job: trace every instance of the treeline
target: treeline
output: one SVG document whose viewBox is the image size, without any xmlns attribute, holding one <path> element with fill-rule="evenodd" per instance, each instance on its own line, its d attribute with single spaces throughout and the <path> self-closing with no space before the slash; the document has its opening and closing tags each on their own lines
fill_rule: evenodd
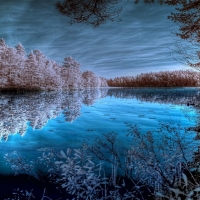
<svg viewBox="0 0 200 200">
<path fill-rule="evenodd" d="M 14 89 L 37 90 L 56 90 L 77 89 L 95 87 L 103 87 L 108 85 L 105 78 L 97 76 L 96 74 L 91 71 L 86 71 L 82 73 L 80 70 L 80 64 L 74 59 L 70 55 L 69 57 L 65 57 L 62 66 L 52 60 L 48 60 L 44 54 L 39 50 L 33 50 L 27 57 L 25 49 L 20 42 L 16 47 L 8 47 L 5 42 L 2 38 L 0 41 L 0 89 Z"/>
<path fill-rule="evenodd" d="M 200 73 L 198 72 L 193 71 L 189 70 L 176 70 L 174 71 L 164 71 L 158 72 L 152 73 L 154 72 L 147 73 L 143 73 L 134 77 L 132 76 L 128 76 L 116 77 L 113 79 L 108 79 L 107 82 L 108 86 L 113 87 L 194 87 L 199 86 L 200 82 Z"/>
</svg>

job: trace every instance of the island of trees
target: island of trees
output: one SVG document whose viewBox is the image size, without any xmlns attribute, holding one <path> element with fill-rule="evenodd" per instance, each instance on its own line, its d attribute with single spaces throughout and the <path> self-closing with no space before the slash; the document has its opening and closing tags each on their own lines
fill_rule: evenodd
<svg viewBox="0 0 200 200">
<path fill-rule="evenodd" d="M 56 61 L 48 60 L 46 57 L 40 50 L 33 50 L 27 57 L 25 49 L 20 42 L 16 47 L 10 47 L 5 43 L 4 39 L 0 39 L 0 89 L 5 89 L 14 90 L 18 89 L 31 90 L 55 90 L 78 89 L 96 87 L 106 87 L 107 83 L 105 78 L 97 76 L 94 72 L 90 71 L 86 71 L 82 73 L 80 70 L 80 64 L 74 59 L 70 56 L 65 58 L 62 66 L 55 62 Z"/>
</svg>

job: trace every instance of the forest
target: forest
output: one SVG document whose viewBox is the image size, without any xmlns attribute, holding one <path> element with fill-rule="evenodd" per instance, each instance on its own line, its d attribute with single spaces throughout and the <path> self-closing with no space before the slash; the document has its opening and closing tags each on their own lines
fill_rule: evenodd
<svg viewBox="0 0 200 200">
<path fill-rule="evenodd" d="M 108 86 L 113 87 L 198 87 L 199 85 L 200 73 L 196 71 L 188 70 L 176 70 L 174 71 L 165 71 L 155 72 L 143 73 L 136 76 L 128 76 L 116 77 L 112 79 L 108 79 L 107 82 Z"/>
<path fill-rule="evenodd" d="M 29 55 L 27 55 L 24 47 L 20 42 L 14 48 L 7 46 L 3 38 L 0 41 L 0 90 L 20 90 L 18 89 L 28 90 L 61 91 L 71 89 L 79 89 L 99 87 L 198 87 L 199 85 L 200 73 L 193 70 L 184 70 L 166 71 L 142 73 L 136 76 L 124 76 L 107 79 L 97 75 L 93 72 L 88 70 L 83 72 L 81 72 L 79 63 L 70 56 L 64 58 L 63 64 L 61 65 L 52 60 L 48 60 L 46 56 L 39 50 L 32 50 Z"/>
<path fill-rule="evenodd" d="M 104 87 L 108 85 L 105 78 L 97 76 L 94 72 L 86 70 L 82 73 L 80 70 L 80 64 L 74 59 L 70 56 L 64 58 L 63 65 L 61 66 L 53 60 L 48 60 L 44 54 L 39 50 L 32 50 L 27 57 L 25 49 L 21 43 L 14 47 L 10 47 L 5 43 L 4 39 L 0 39 L 0 89 L 14 89 L 35 90 L 60 91 L 70 89 L 78 89 L 96 87 Z"/>
</svg>

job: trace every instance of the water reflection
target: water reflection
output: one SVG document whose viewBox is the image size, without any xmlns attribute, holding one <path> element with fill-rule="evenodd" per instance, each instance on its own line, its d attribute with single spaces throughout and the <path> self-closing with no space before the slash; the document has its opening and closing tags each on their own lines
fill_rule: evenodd
<svg viewBox="0 0 200 200">
<path fill-rule="evenodd" d="M 183 181 L 182 174 L 191 170 L 195 178 L 196 172 L 199 178 L 199 144 L 198 135 L 187 128 L 196 124 L 188 120 L 190 116 L 198 117 L 195 112 L 191 114 L 190 112 L 193 108 L 187 105 L 188 102 L 193 103 L 198 106 L 199 92 L 198 88 L 156 89 L 96 89 L 76 91 L 70 91 L 63 93 L 34 93 L 12 94 L 6 93 L 0 95 L 0 104 L 1 108 L 0 112 L 1 122 L 0 126 L 1 138 L 8 139 L 9 135 L 16 133 L 23 135 L 28 132 L 24 138 L 18 137 L 10 137 L 8 142 L 1 143 L 0 147 L 2 154 L 5 154 L 6 162 L 9 163 L 16 173 L 16 169 L 21 173 L 27 173 L 26 168 L 28 163 L 22 164 L 23 159 L 16 157 L 16 151 L 25 158 L 31 160 L 31 166 L 35 166 L 35 171 L 31 169 L 28 173 L 32 176 L 33 172 L 37 172 L 37 167 L 44 170 L 51 170 L 51 173 L 59 171 L 58 178 L 62 179 L 63 174 L 71 175 L 74 178 L 80 177 L 80 169 L 87 175 L 83 182 L 87 179 L 88 174 L 87 167 L 91 164 L 95 171 L 90 171 L 93 175 L 96 173 L 96 166 L 97 162 L 104 161 L 102 174 L 107 175 L 111 183 L 111 187 L 115 186 L 124 187 L 126 192 L 128 180 L 133 180 L 137 178 L 139 185 L 144 183 L 155 189 L 154 190 L 168 196 L 169 193 L 168 188 L 176 188 L 178 182 Z M 62 163 L 69 164 L 70 159 L 77 161 L 71 171 L 67 168 L 62 168 Z M 93 159 L 91 163 L 85 159 L 79 158 L 79 153 L 86 152 Z M 7 166 L 0 165 L 1 173 L 10 173 Z M 181 108 L 186 108 L 190 110 L 185 110 L 186 119 L 179 112 Z M 86 168 L 80 168 L 79 161 L 81 159 L 85 161 Z M 118 182 L 118 176 L 123 177 L 126 182 Z M 44 129 L 34 132 L 29 129 L 31 127 L 34 129 Z M 175 118 L 173 125 L 172 120 L 168 120 L 169 116 Z M 42 165 L 38 167 L 38 155 Z M 133 188 L 126 195 L 133 194 Z M 184 186 L 182 188 L 184 192 L 188 189 Z M 57 120 L 52 120 L 47 124 L 48 120 L 55 118 Z M 49 160 L 53 162 L 53 165 L 49 165 Z M 83 140 L 85 146 L 81 147 Z M 49 166 L 54 166 L 53 171 Z M 14 149 L 14 157 L 11 156 Z M 182 122 L 181 126 L 176 124 Z M 54 158 L 58 161 L 56 165 Z M 54 131 L 55 134 L 48 133 Z"/>
<path fill-rule="evenodd" d="M 63 112 L 66 122 L 72 122 L 77 119 L 77 117 L 81 115 L 80 111 L 82 104 L 91 105 L 98 99 L 105 97 L 107 93 L 107 89 L 89 89 L 91 90 L 74 91 L 70 91 L 63 93 L 48 92 L 36 93 L 1 93 L 0 100 L 0 108 L 1 106 L 0 115 L 0 138 L 6 140 L 7 140 L 9 135 L 17 133 L 23 136 L 25 134 L 29 124 L 33 129 L 40 129 L 45 126 L 48 120 L 55 118 Z"/>
<path fill-rule="evenodd" d="M 189 130 L 194 130 L 198 132 L 200 125 L 200 93 L 200 89 L 198 88 L 141 88 L 128 88 L 122 89 L 120 90 L 116 88 L 117 89 L 109 89 L 108 93 L 107 94 L 108 96 L 123 99 L 130 99 L 134 98 L 142 102 L 147 102 L 163 104 L 184 105 L 181 109 L 184 114 L 185 117 L 190 121 L 195 121 L 197 125 L 197 127 L 190 127 Z M 191 114 L 194 110 L 195 107 L 195 115 L 191 115 Z"/>
<path fill-rule="evenodd" d="M 0 108 L 1 106 L 0 115 L 0 138 L 6 140 L 7 140 L 9 135 L 18 133 L 23 136 L 26 132 L 29 125 L 34 129 L 41 129 L 47 124 L 48 120 L 53 119 L 57 117 L 62 113 L 63 113 L 65 121 L 71 123 L 78 118 L 81 114 L 81 109 L 82 105 L 86 105 L 90 106 L 95 103 L 95 101 L 101 98 L 107 97 L 113 97 L 123 99 L 136 99 L 142 102 L 150 102 L 164 104 L 173 104 L 180 105 L 190 103 L 194 103 L 197 107 L 199 104 L 200 92 L 197 88 L 159 89 L 151 89 L 147 88 L 139 89 L 115 89 L 102 88 L 98 89 L 94 89 L 75 91 L 68 91 L 64 93 L 50 92 L 41 92 L 27 93 L 1 93 L 0 98 Z M 138 117 L 142 117 L 145 115 L 143 113 L 142 115 L 138 115 Z M 187 116 L 187 109 L 185 113 Z M 116 118 L 110 118 L 115 120 Z"/>
<path fill-rule="evenodd" d="M 117 89 L 109 89 L 107 95 L 112 97 L 130 99 L 135 98 L 143 102 L 149 102 L 165 104 L 174 104 L 178 105 L 182 104 L 186 105 L 187 103 L 192 104 L 199 106 L 200 104 L 200 100 L 199 102 L 200 96 L 200 90 L 197 88 L 141 88 L 133 88 L 119 89 L 115 88 Z"/>
<path fill-rule="evenodd" d="M 37 168 L 41 169 L 49 175 L 48 181 L 56 183 L 56 186 L 60 186 L 66 190 L 69 194 L 75 194 L 76 199 L 79 199 L 79 194 L 84 193 L 89 193 L 92 189 L 91 199 L 116 199 L 116 195 L 121 197 L 117 199 L 135 199 L 136 194 L 139 199 L 158 199 L 154 195 L 161 194 L 169 199 L 184 199 L 182 198 L 170 198 L 181 194 L 193 196 L 197 195 L 190 190 L 199 190 L 199 166 L 198 157 L 195 157 L 195 163 L 192 162 L 193 153 L 198 149 L 199 141 L 194 143 L 191 132 L 186 131 L 177 125 L 163 124 L 158 131 L 160 136 L 155 132 L 149 131 L 145 133 L 140 132 L 139 127 L 135 125 L 127 124 L 127 136 L 131 142 L 131 146 L 123 145 L 121 140 L 118 138 L 118 134 L 113 132 L 108 134 L 104 134 L 102 138 L 97 137 L 92 145 L 86 142 L 79 148 L 69 148 L 57 151 L 56 149 L 48 148 L 38 149 L 43 152 L 38 158 L 29 162 L 25 159 L 15 152 L 9 154 L 5 154 L 4 158 L 11 167 L 15 174 L 27 174 L 40 180 L 40 172 Z M 150 198 L 143 197 L 143 187 L 148 188 Z M 108 198 L 107 193 L 110 193 L 112 198 Z M 105 194 L 105 198 L 101 197 Z"/>
</svg>

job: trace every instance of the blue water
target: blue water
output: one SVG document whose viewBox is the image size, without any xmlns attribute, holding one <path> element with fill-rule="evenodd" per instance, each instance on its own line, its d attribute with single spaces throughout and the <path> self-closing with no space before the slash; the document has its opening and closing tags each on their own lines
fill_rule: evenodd
<svg viewBox="0 0 200 200">
<path fill-rule="evenodd" d="M 42 153 L 38 149 L 48 147 L 52 147 L 65 150 L 69 147 L 74 148 L 79 148 L 85 139 L 91 145 L 96 137 L 103 138 L 102 134 L 113 132 L 118 133 L 118 139 L 125 145 L 130 145 L 130 140 L 126 137 L 128 126 L 124 123 L 132 124 L 136 124 L 140 127 L 142 132 L 154 131 L 159 128 L 161 123 L 181 124 L 182 127 L 188 127 L 195 126 L 198 122 L 198 110 L 194 108 L 186 106 L 186 103 L 199 98 L 199 92 L 198 88 L 187 88 L 151 89 L 147 88 L 141 89 L 116 89 L 109 89 L 78 91 L 72 91 L 64 93 L 46 93 L 8 94 L 1 94 L 0 102 L 2 108 L 0 112 L 1 119 L 1 123 L 0 127 L 2 136 L 2 140 L 0 144 L 0 152 L 1 150 L 0 160 L 4 162 L 3 155 L 15 151 L 19 152 L 24 158 L 34 159 Z M 9 167 L 2 162 L 0 168 L 2 173 L 10 173 Z M 18 133 L 21 127 L 25 127 L 24 135 L 22 136 Z M 3 138 L 3 130 L 9 136 L 6 142 Z M 195 137 L 195 133 L 191 131 L 191 137 Z M 11 130 L 16 130 L 16 132 L 11 132 Z M 32 126 L 36 126 L 34 130 Z"/>
</svg>

